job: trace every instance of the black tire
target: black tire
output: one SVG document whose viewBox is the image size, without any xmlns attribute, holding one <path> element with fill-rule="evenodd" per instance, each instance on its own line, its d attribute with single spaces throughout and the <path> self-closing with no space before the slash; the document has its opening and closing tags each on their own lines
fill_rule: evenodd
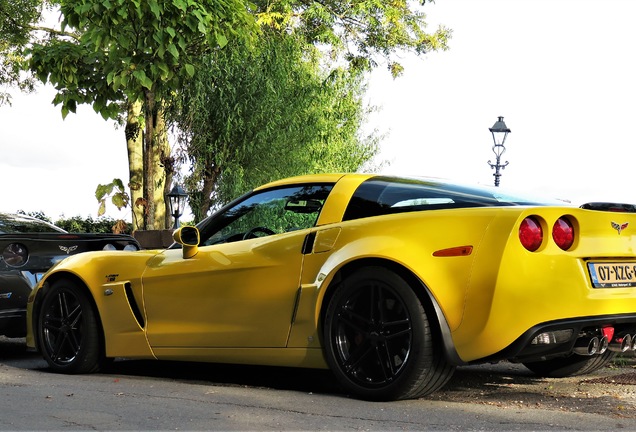
<svg viewBox="0 0 636 432">
<path fill-rule="evenodd" d="M 597 370 L 605 366 L 609 363 L 616 357 L 617 353 L 609 350 L 600 355 L 586 356 L 575 354 L 565 357 L 561 357 L 543 361 L 531 362 L 527 362 L 523 363 L 529 370 L 538 375 L 544 377 L 560 378 L 564 377 L 582 375 L 588 374 Z"/>
<path fill-rule="evenodd" d="M 75 282 L 63 279 L 54 283 L 44 297 L 39 312 L 36 329 L 39 343 L 39 350 L 53 371 L 68 374 L 89 373 L 98 371 L 103 361 L 101 334 L 94 306 L 85 291 Z"/>
<path fill-rule="evenodd" d="M 324 319 L 323 334 L 325 356 L 329 366 L 344 389 L 357 397 L 368 400 L 382 401 L 417 398 L 431 393 L 443 387 L 451 377 L 455 368 L 445 360 L 440 344 L 434 345 L 434 339 L 424 307 L 409 285 L 398 275 L 383 267 L 363 268 L 346 278 L 330 300 Z"/>
</svg>

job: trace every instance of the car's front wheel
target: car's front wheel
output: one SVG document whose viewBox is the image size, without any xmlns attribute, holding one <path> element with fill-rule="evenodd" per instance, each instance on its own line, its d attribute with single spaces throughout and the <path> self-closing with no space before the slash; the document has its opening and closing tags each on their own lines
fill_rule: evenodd
<svg viewBox="0 0 636 432">
<path fill-rule="evenodd" d="M 98 371 L 102 360 L 102 347 L 98 322 L 95 309 L 86 292 L 75 281 L 62 279 L 55 282 L 49 289 L 42 301 L 36 326 L 40 352 L 53 371 L 64 373 L 88 373 Z"/>
<path fill-rule="evenodd" d="M 381 267 L 363 268 L 346 278 L 330 300 L 324 319 L 323 334 L 325 354 L 328 364 L 343 387 L 357 397 L 369 400 L 391 400 L 415 398 L 429 394 L 441 388 L 451 377 L 454 369 L 445 359 L 439 345 L 434 345 L 434 339 L 426 312 L 419 299 L 405 280 L 395 273 Z"/>
</svg>

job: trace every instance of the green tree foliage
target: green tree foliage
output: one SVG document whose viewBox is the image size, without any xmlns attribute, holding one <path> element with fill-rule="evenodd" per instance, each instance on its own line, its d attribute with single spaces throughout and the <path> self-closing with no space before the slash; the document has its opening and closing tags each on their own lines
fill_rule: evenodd
<svg viewBox="0 0 636 432">
<path fill-rule="evenodd" d="M 42 211 L 32 212 L 26 212 L 19 209 L 16 213 L 30 216 L 55 225 L 60 228 L 72 233 L 111 233 L 115 232 L 128 234 L 132 234 L 132 225 L 123 223 L 123 225 L 121 220 L 117 220 L 107 217 L 103 217 L 95 219 L 91 217 L 85 218 L 78 216 L 67 218 L 63 217 L 54 221 Z"/>
<path fill-rule="evenodd" d="M 412 52 L 418 55 L 428 52 L 447 49 L 447 44 L 452 31 L 442 26 L 432 33 L 426 33 L 426 15 L 423 10 L 426 3 L 434 3 L 434 0 L 359 0 L 354 2 L 339 0 L 254 0 L 258 8 L 259 23 L 287 31 L 291 29 L 300 34 L 310 43 L 329 48 L 334 57 L 343 56 L 352 67 L 364 70 L 376 67 L 380 60 L 384 60 L 395 78 L 402 73 L 403 68 L 398 59 L 405 52 Z"/>
<path fill-rule="evenodd" d="M 313 172 L 356 171 L 377 153 L 377 141 L 373 136 L 361 138 L 358 131 L 364 118 L 362 74 L 337 68 L 329 72 L 320 68 L 321 52 L 294 35 L 270 31 L 263 34 L 254 47 L 236 42 L 205 57 L 189 85 L 179 92 L 171 118 L 178 125 L 184 157 L 190 162 L 191 172 L 185 180 L 190 197 L 190 205 L 196 220 L 200 220 L 211 208 L 221 205 L 249 189 L 277 178 Z"/>
<path fill-rule="evenodd" d="M 58 92 L 53 103 L 61 105 L 63 116 L 75 111 L 78 103 L 89 103 L 106 118 L 114 118 L 126 111 L 128 106 L 139 101 L 143 103 L 143 144 L 141 149 L 143 169 L 144 229 L 163 228 L 164 221 L 156 219 L 155 207 L 156 200 L 163 204 L 163 191 L 167 189 L 166 180 L 172 173 L 160 170 L 168 165 L 170 151 L 163 122 L 164 98 L 181 87 L 194 73 L 194 65 L 201 54 L 222 46 L 235 37 L 248 37 L 255 28 L 253 17 L 241 0 L 63 0 L 58 3 L 63 16 L 61 28 L 66 34 L 46 42 L 34 44 L 31 50 L 30 67 L 41 81 L 53 83 Z"/>
<path fill-rule="evenodd" d="M 33 38 L 34 25 L 41 20 L 42 0 L 0 0 L 0 89 L 11 87 L 16 87 L 24 91 L 32 91 L 34 83 L 30 76 L 24 75 L 23 71 L 24 55 L 24 49 Z M 10 94 L 4 91 L 0 91 L 0 105 L 10 103 Z"/>
<path fill-rule="evenodd" d="M 445 48 L 450 32 L 442 27 L 432 34 L 427 33 L 423 6 L 431 0 L 360 0 L 353 2 L 338 0 L 255 0 L 249 3 L 238 0 L 59 0 L 53 2 L 62 12 L 61 28 L 46 30 L 46 41 L 38 41 L 31 32 L 30 68 L 41 81 L 53 84 L 58 92 L 54 101 L 61 106 L 63 116 L 75 111 L 77 104 L 88 103 L 106 118 L 125 116 L 129 161 L 131 200 L 134 207 L 142 205 L 143 229 L 162 228 L 161 214 L 165 214 L 163 196 L 169 189 L 174 164 L 163 119 L 166 97 L 181 91 L 192 78 L 202 55 L 224 46 L 228 41 L 248 39 L 255 33 L 255 22 L 266 28 L 298 36 L 328 52 L 333 60 L 346 60 L 354 70 L 368 70 L 384 60 L 394 76 L 398 76 L 403 68 L 396 59 L 404 51 L 419 53 Z M 22 21 L 22 30 L 13 33 L 25 36 L 24 30 L 37 19 L 36 0 L 0 0 L 0 11 L 8 11 L 0 19 L 11 24 L 7 17 Z M 325 87 L 345 91 L 357 77 L 339 73 L 329 74 L 332 84 Z M 249 172 L 244 165 L 226 169 L 223 175 L 250 178 L 260 177 L 259 171 Z M 13 52 L 21 52 L 25 39 L 7 39 L 2 33 L 0 41 L 9 41 L 0 48 L 0 55 L 18 47 Z M 330 151 L 322 147 L 307 145 L 316 152 Z M 11 58 L 6 65 L 19 65 L 19 59 Z M 331 139 L 329 149 L 335 148 Z"/>
<path fill-rule="evenodd" d="M 121 179 L 115 178 L 111 183 L 103 185 L 99 184 L 96 189 L 95 196 L 99 204 L 99 208 L 98 215 L 102 215 L 105 213 L 107 198 L 110 198 L 111 203 L 120 210 L 129 206 L 130 204 L 130 197 L 126 190 L 123 182 Z M 133 212 L 133 218 L 136 216 Z M 139 224 L 133 224 L 136 226 Z"/>
<path fill-rule="evenodd" d="M 94 220 L 92 217 L 84 218 L 77 216 L 76 217 L 66 218 L 62 218 L 56 221 L 55 225 L 69 232 L 78 233 L 107 233 L 130 234 L 132 233 L 132 225 L 129 223 L 124 223 L 120 220 L 116 220 L 108 217 L 101 217 Z"/>
</svg>

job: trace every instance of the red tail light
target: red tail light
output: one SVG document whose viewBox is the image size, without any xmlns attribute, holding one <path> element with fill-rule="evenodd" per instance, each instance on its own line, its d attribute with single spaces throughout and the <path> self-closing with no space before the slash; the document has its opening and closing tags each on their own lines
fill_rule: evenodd
<svg viewBox="0 0 636 432">
<path fill-rule="evenodd" d="M 559 248 L 563 250 L 567 250 L 571 247 L 574 242 L 574 229 L 572 223 L 565 217 L 560 217 L 555 223 L 552 230 L 552 235 L 553 239 Z"/>
<path fill-rule="evenodd" d="M 522 245 L 528 250 L 532 252 L 536 251 L 541 245 L 543 241 L 543 231 L 540 224 L 536 218 L 532 217 L 526 217 L 521 223 L 519 230 L 519 238 Z"/>
</svg>

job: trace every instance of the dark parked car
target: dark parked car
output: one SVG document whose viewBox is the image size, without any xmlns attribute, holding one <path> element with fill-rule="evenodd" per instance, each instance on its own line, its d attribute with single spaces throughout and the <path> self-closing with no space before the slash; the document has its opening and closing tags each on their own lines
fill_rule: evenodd
<svg viewBox="0 0 636 432">
<path fill-rule="evenodd" d="M 87 251 L 104 250 L 140 250 L 139 244 L 132 236 L 126 235 L 95 233 L 69 233 L 59 227 L 38 219 L 24 215 L 0 213 L 0 334 L 9 337 L 22 337 L 26 335 L 26 306 L 28 297 L 36 283 L 47 270 L 65 257 Z"/>
</svg>

